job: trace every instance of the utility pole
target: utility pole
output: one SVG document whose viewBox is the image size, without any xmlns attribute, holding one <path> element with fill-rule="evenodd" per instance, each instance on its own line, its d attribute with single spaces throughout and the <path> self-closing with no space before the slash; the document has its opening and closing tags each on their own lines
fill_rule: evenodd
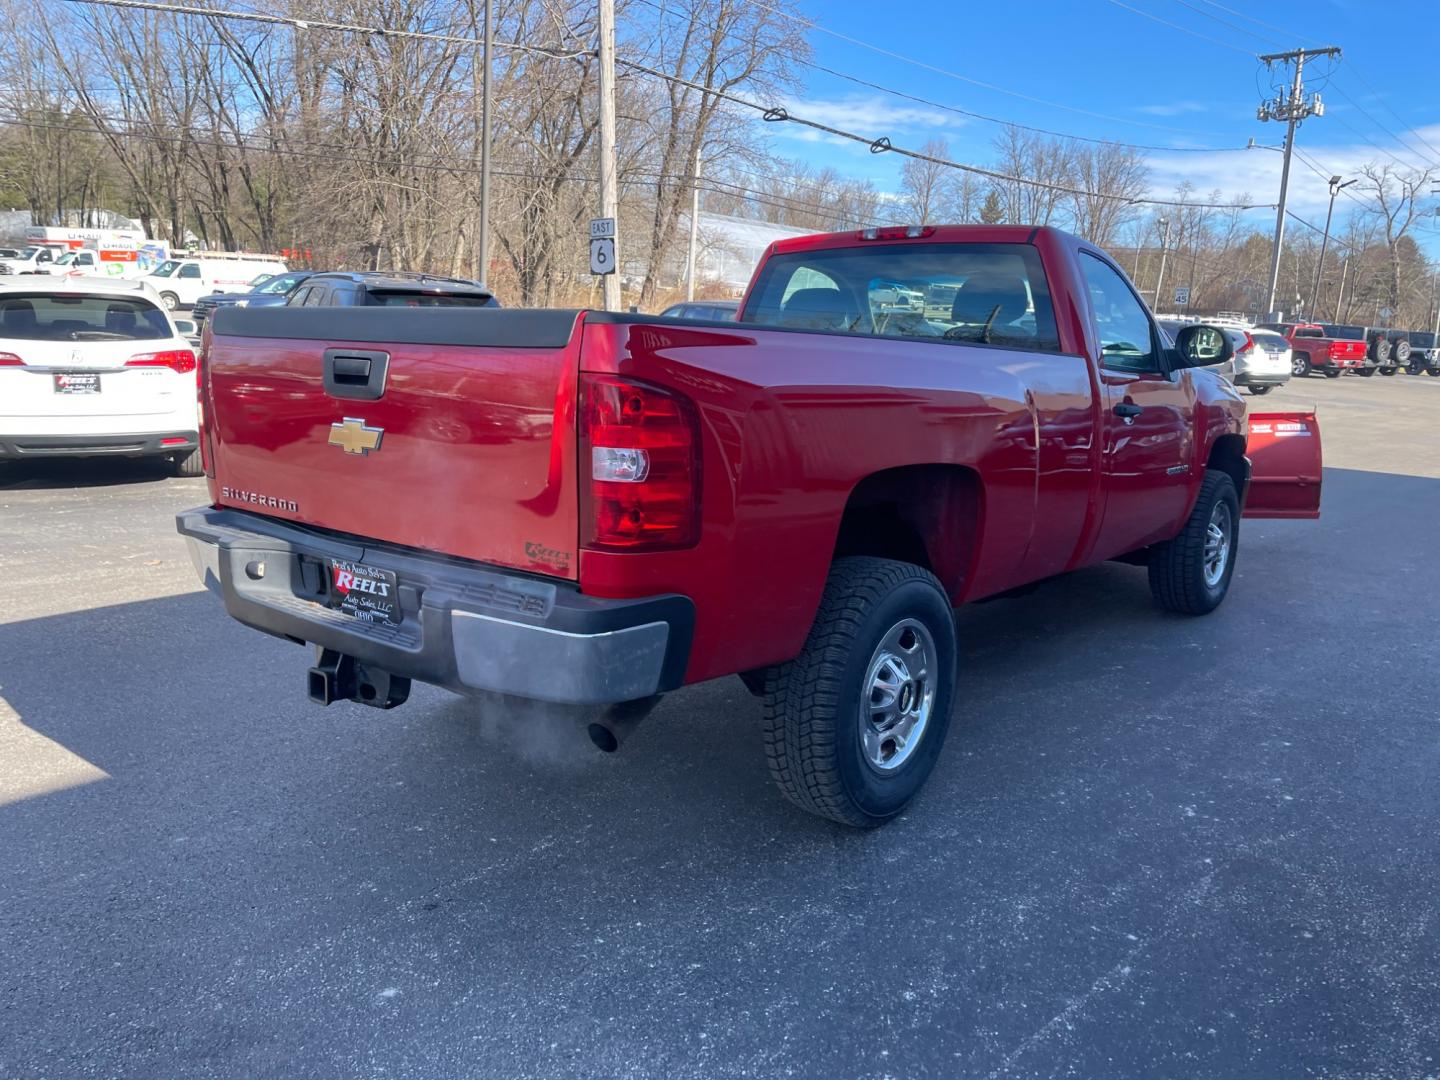
<svg viewBox="0 0 1440 1080">
<path fill-rule="evenodd" d="M 1155 310 L 1160 310 L 1160 300 L 1167 255 L 1170 232 L 1170 220 L 1166 218 L 1159 221 L 1164 230 L 1162 240 L 1159 268 L 1154 302 Z"/>
<path fill-rule="evenodd" d="M 1330 177 L 1329 184 L 1330 197 L 1326 220 L 1310 303 L 1306 315 L 1313 319 L 1317 306 L 1319 289 L 1328 240 L 1328 235 L 1333 215 L 1333 209 L 1336 198 L 1342 189 L 1358 182 L 1358 178 L 1342 183 L 1339 175 Z"/>
<path fill-rule="evenodd" d="M 484 0 L 483 39 L 482 133 L 478 248 L 479 274 L 482 284 L 488 284 L 489 256 L 490 165 L 492 134 L 492 0 Z"/>
<path fill-rule="evenodd" d="M 1340 323 L 1343 298 L 1345 284 L 1348 267 L 1348 256 L 1342 260 L 1342 272 L 1339 285 L 1339 291 L 1337 295 L 1334 322 Z"/>
<path fill-rule="evenodd" d="M 697 253 L 699 203 L 699 188 L 701 165 L 701 146 L 697 144 L 695 153 L 693 178 L 686 280 L 687 280 L 687 300 L 693 301 L 695 296 L 695 281 Z"/>
<path fill-rule="evenodd" d="M 614 0 L 598 0 L 599 69 L 600 121 L 599 129 L 600 179 L 600 218 L 618 219 L 615 99 L 615 19 Z M 621 308 L 621 293 L 619 271 L 621 264 L 621 251 L 617 220 L 615 241 L 614 272 L 603 276 L 603 308 L 615 312 Z"/>
<path fill-rule="evenodd" d="M 1283 242 L 1291 160 L 1297 127 L 1307 117 L 1324 115 L 1324 107 L 1318 92 L 1308 101 L 1304 98 L 1303 69 L 1305 61 L 1313 57 L 1328 56 L 1339 58 L 1341 51 L 1337 46 L 1318 49 L 1302 49 L 1258 57 L 1268 67 L 1276 63 L 1294 64 L 1294 77 L 1288 98 L 1278 95 L 1273 101 L 1263 102 L 1257 111 L 1257 118 L 1263 122 L 1274 119 L 1287 121 L 1287 136 L 1285 141 L 1281 183 L 1266 309 L 1267 314 L 1274 311 Z"/>
<path fill-rule="evenodd" d="M 1433 335 L 1440 340 L 1440 269 L 1432 275 L 1432 303 L 1436 308 Z"/>
</svg>

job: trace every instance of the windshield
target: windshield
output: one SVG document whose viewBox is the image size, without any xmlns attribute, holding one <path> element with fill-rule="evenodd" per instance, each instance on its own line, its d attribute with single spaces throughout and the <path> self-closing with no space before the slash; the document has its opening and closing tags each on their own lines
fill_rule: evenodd
<svg viewBox="0 0 1440 1080">
<path fill-rule="evenodd" d="M 181 265 L 179 261 L 173 260 L 166 260 L 152 272 L 150 276 L 163 277 L 171 277 Z"/>
<path fill-rule="evenodd" d="M 275 295 L 286 293 L 303 279 L 305 275 L 299 274 L 283 274 L 281 275 L 266 275 L 262 281 L 253 287 L 252 291 L 263 294 Z"/>
<path fill-rule="evenodd" d="M 1342 340 L 1362 341 L 1366 340 L 1365 328 L 1361 326 L 1356 326 L 1332 324 L 1321 324 L 1326 336 L 1333 339 Z"/>
<path fill-rule="evenodd" d="M 1037 249 L 1027 244 L 910 244 L 870 245 L 771 256 L 764 264 L 742 322 L 798 329 L 987 344 L 1050 351 L 1059 350 L 1058 333 Z"/>
<path fill-rule="evenodd" d="M 164 312 L 143 298 L 99 295 L 8 294 L 0 300 L 0 339 L 51 341 L 156 340 L 173 337 Z"/>
</svg>

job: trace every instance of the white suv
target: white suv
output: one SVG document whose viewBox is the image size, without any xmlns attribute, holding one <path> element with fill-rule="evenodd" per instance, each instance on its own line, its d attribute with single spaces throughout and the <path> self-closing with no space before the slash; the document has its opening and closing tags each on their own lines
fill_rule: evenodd
<svg viewBox="0 0 1440 1080">
<path fill-rule="evenodd" d="M 142 283 L 84 278 L 58 280 L 32 277 L 0 281 L 0 462 L 47 456 L 113 455 L 167 457 L 177 475 L 201 475 L 198 447 L 197 356 L 190 342 L 179 333 L 154 291 Z"/>
</svg>

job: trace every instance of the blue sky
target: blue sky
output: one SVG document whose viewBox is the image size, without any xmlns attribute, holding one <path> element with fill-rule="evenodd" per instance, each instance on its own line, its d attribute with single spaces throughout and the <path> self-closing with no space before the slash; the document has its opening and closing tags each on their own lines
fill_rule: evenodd
<svg viewBox="0 0 1440 1080">
<path fill-rule="evenodd" d="M 813 30 L 814 62 L 936 102 L 1070 134 L 1149 145 L 1153 194 L 1161 195 L 1188 178 L 1202 194 L 1218 187 L 1227 197 L 1247 193 L 1257 202 L 1277 199 L 1282 155 L 1262 149 L 1240 150 L 1248 141 L 1279 146 L 1285 125 L 1256 120 L 1257 104 L 1270 93 L 1270 77 L 1253 54 L 1335 44 L 1345 51 L 1339 65 L 1317 60 L 1306 71 L 1306 89 L 1320 89 L 1327 113 L 1302 124 L 1296 143 L 1317 171 L 1296 160 L 1291 178 L 1291 209 L 1322 224 L 1331 172 L 1349 176 L 1372 159 L 1399 165 L 1440 164 L 1440 7 L 1435 0 L 1223 0 L 1033 0 L 1002 2 L 915 0 L 903 8 L 863 0 L 803 0 L 805 15 L 827 30 L 962 76 L 972 83 Z M 806 85 L 792 101 L 793 113 L 914 148 L 935 135 L 947 138 L 955 160 L 988 163 L 998 126 L 904 100 L 811 69 L 801 69 Z M 792 125 L 768 125 L 777 152 L 873 179 L 882 190 L 895 191 L 901 159 Z M 1440 256 L 1440 219 L 1430 217 L 1413 234 L 1433 257 Z M 1255 211 L 1255 224 L 1262 230 L 1274 211 Z M 1407 44 L 1427 44 L 1430 56 L 1407 53 Z M 1349 204 L 1341 197 L 1336 219 Z"/>
</svg>

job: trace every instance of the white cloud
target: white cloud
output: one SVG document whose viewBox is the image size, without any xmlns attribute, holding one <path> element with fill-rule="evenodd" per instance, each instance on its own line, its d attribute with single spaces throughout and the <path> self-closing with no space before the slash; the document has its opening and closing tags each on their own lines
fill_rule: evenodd
<svg viewBox="0 0 1440 1080">
<path fill-rule="evenodd" d="M 956 113 L 901 101 L 881 95 L 853 95 L 834 99 L 800 99 L 790 108 L 794 115 L 871 138 L 888 136 L 895 140 L 896 133 L 928 135 L 938 132 L 953 131 L 967 125 L 971 121 Z"/>
<path fill-rule="evenodd" d="M 1208 111 L 1208 106 L 1194 101 L 1181 101 L 1173 103 L 1161 103 L 1137 106 L 1135 111 L 1155 116 L 1169 117 L 1195 113 L 1202 113 Z"/>
</svg>

